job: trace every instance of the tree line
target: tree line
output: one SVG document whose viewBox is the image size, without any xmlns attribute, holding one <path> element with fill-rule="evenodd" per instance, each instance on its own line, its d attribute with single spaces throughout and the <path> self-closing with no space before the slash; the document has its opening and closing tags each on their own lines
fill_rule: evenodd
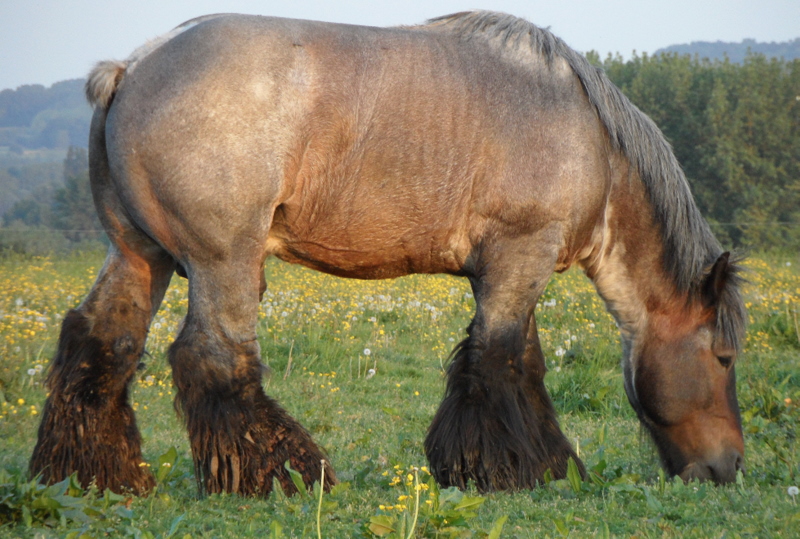
<svg viewBox="0 0 800 539">
<path fill-rule="evenodd" d="M 723 60 L 711 60 L 677 54 L 635 55 L 627 61 L 618 56 L 609 56 L 602 60 L 593 52 L 587 55 L 590 61 L 604 69 L 611 80 L 644 112 L 650 116 L 666 135 L 683 167 L 699 207 L 723 245 L 759 250 L 772 249 L 800 249 L 800 59 L 784 60 L 750 53 L 741 64 Z"/>
<path fill-rule="evenodd" d="M 27 150 L 46 148 L 67 149 L 70 145 L 85 146 L 88 135 L 91 110 L 85 100 L 83 92 L 84 79 L 74 79 L 56 83 L 47 89 L 41 85 L 24 85 L 15 90 L 7 89 L 0 91 L 0 146 L 8 147 L 11 152 L 20 154 Z"/>
<path fill-rule="evenodd" d="M 591 51 L 587 56 L 591 62 L 604 69 L 612 81 L 663 130 L 683 167 L 699 207 L 723 245 L 736 248 L 800 250 L 800 59 L 782 60 L 751 53 L 740 63 L 674 54 L 635 55 L 627 61 L 616 55 L 603 58 Z M 0 250 L 39 250 L 57 243 L 68 246 L 96 240 L 102 236 L 92 205 L 86 162 L 86 149 L 70 147 L 63 168 L 63 186 L 43 188 L 14 204 L 3 216 L 4 229 L 0 229 Z M 59 231 L 42 245 L 43 231 Z"/>
<path fill-rule="evenodd" d="M 9 253 L 44 254 L 50 252 L 63 252 L 79 247 L 97 247 L 106 240 L 94 207 L 89 180 L 87 149 L 71 146 L 63 163 L 63 183 L 59 186 L 51 183 L 42 185 L 30 196 L 16 202 L 3 216 L 3 226 L 0 230 L 0 254 Z"/>
</svg>

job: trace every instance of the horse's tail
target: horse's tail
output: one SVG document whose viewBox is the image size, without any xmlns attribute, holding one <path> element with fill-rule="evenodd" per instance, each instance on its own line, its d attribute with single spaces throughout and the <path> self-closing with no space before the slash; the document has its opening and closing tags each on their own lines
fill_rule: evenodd
<svg viewBox="0 0 800 539">
<path fill-rule="evenodd" d="M 91 106 L 106 109 L 110 106 L 111 101 L 123 77 L 128 66 L 129 62 L 110 60 L 98 62 L 89 74 L 85 87 L 86 98 Z"/>
</svg>

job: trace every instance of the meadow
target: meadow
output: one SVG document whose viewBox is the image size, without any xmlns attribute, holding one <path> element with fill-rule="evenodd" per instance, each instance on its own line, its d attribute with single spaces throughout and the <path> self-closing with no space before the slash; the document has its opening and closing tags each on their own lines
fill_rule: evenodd
<svg viewBox="0 0 800 539">
<path fill-rule="evenodd" d="M 144 442 L 143 452 L 158 481 L 156 491 L 145 499 L 81 489 L 71 481 L 47 488 L 28 479 L 26 471 L 45 397 L 44 382 L 63 314 L 82 300 L 102 264 L 104 254 L 88 252 L 64 257 L 0 258 L 0 537 L 10 537 L 626 537 L 800 537 L 800 496 L 794 495 L 800 482 L 800 261 L 796 255 L 750 257 L 745 291 L 751 320 L 747 343 L 736 369 L 745 436 L 747 473 L 724 488 L 666 478 L 623 393 L 618 331 L 589 281 L 577 270 L 553 277 L 536 311 L 549 370 L 546 381 L 565 432 L 591 472 L 585 481 L 577 473 L 527 492 L 482 494 L 438 488 L 428 475 L 421 443 L 442 396 L 449 352 L 464 336 L 475 305 L 466 280 L 445 276 L 415 276 L 389 281 L 343 280 L 272 260 L 266 266 L 268 289 L 261 304 L 259 337 L 263 362 L 271 368 L 265 390 L 301 421 L 326 451 L 341 483 L 329 493 L 313 492 L 288 498 L 279 491 L 266 500 L 226 495 L 198 496 L 186 434 L 173 409 L 174 390 L 165 354 L 187 309 L 187 282 L 175 276 L 151 328 L 146 353 L 133 384 L 132 398 Z"/>
</svg>

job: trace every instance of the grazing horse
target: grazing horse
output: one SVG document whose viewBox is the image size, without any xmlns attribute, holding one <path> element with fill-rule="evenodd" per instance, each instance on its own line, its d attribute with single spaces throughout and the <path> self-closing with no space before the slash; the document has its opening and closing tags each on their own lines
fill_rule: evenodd
<svg viewBox="0 0 800 539">
<path fill-rule="evenodd" d="M 419 26 L 383 29 L 254 16 L 218 15 L 195 19 L 136 51 L 127 61 L 98 63 L 87 81 L 87 96 L 95 108 L 90 135 L 91 185 L 95 203 L 111 244 L 104 266 L 86 299 L 66 315 L 48 380 L 49 392 L 29 469 L 52 483 L 76 471 L 83 485 L 95 479 L 99 487 L 145 493 L 154 483 L 143 462 L 129 391 L 151 322 L 174 272 L 189 278 L 189 313 L 168 353 L 177 392 L 176 405 L 187 426 L 200 491 L 268 495 L 276 478 L 289 491 L 295 489 L 283 465 L 287 460 L 310 486 L 321 474 L 325 454 L 296 420 L 264 393 L 256 326 L 266 258 L 272 256 L 340 276 L 367 279 L 388 278 L 414 273 L 447 273 L 469 278 L 477 305 L 466 339 L 454 351 L 443 400 L 423 444 L 437 482 L 463 487 L 472 479 L 481 490 L 534 488 L 550 469 L 553 477 L 565 477 L 569 458 L 581 463 L 560 428 L 544 382 L 546 369 L 533 309 L 553 272 L 579 265 L 593 282 L 621 329 L 625 391 L 642 424 L 651 434 L 666 470 L 683 478 L 731 482 L 741 468 L 744 450 L 733 366 L 742 342 L 746 319 L 735 262 L 720 247 L 693 202 L 686 179 L 662 133 L 600 71 L 550 33 L 520 19 L 487 11 L 444 16 Z M 336 479 L 330 467 L 325 467 L 328 485 Z"/>
</svg>

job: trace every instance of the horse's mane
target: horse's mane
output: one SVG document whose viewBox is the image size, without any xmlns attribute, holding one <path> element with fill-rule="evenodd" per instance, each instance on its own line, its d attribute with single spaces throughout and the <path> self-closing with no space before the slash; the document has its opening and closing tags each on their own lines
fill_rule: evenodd
<svg viewBox="0 0 800 539">
<path fill-rule="evenodd" d="M 684 173 L 668 142 L 653 121 L 643 113 L 608 79 L 603 70 L 592 65 L 585 58 L 547 30 L 538 27 L 523 19 L 501 13 L 482 11 L 458 13 L 429 20 L 425 28 L 446 30 L 465 40 L 488 39 L 506 49 L 528 48 L 551 65 L 555 59 L 564 59 L 577 76 L 607 132 L 613 148 L 624 154 L 635 168 L 644 183 L 663 241 L 663 263 L 678 291 L 699 294 L 703 278 L 722 250 L 696 206 Z M 724 342 L 738 349 L 744 337 L 747 317 L 739 290 L 738 265 L 734 261 L 730 267 L 730 276 L 717 305 L 717 329 Z"/>
</svg>

